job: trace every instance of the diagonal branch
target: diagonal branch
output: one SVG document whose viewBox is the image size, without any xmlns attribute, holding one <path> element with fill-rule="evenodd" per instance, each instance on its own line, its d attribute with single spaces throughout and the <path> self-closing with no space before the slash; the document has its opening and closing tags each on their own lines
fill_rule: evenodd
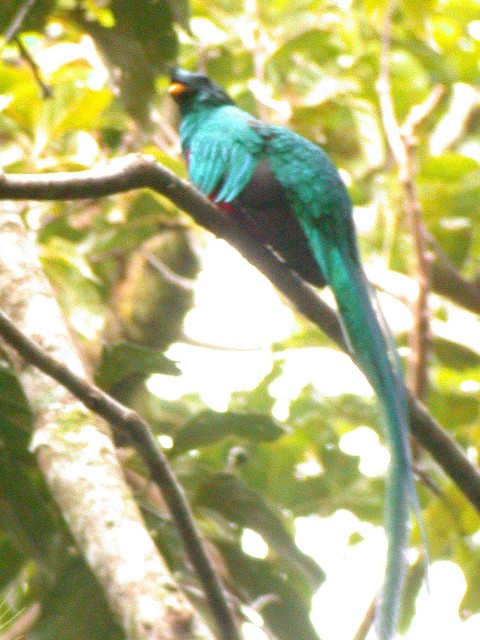
<svg viewBox="0 0 480 640">
<path fill-rule="evenodd" d="M 35 601 L 27 607 L 14 621 L 5 632 L 0 634 L 0 640 L 18 640 L 22 638 L 26 638 L 40 616 L 41 608 L 39 602 Z"/>
<path fill-rule="evenodd" d="M 33 6 L 37 0 L 24 0 L 9 26 L 4 34 L 4 38 L 3 47 L 9 42 L 16 37 L 21 30 L 28 13 Z"/>
<path fill-rule="evenodd" d="M 68 173 L 32 175 L 11 174 L 2 176 L 0 180 L 0 198 L 23 200 L 83 199 L 104 196 L 139 188 L 150 188 L 164 195 L 180 208 L 190 214 L 195 221 L 216 235 L 226 240 L 240 252 L 272 281 L 279 291 L 287 297 L 297 310 L 317 325 L 343 350 L 347 350 L 337 315 L 317 294 L 314 290 L 288 269 L 270 252 L 232 220 L 225 216 L 190 184 L 180 178 L 148 156 L 133 155 L 92 170 Z M 412 433 L 429 452 L 476 508 L 480 512 L 480 471 L 469 459 L 453 439 L 435 420 L 421 403 L 409 393 L 409 407 Z"/>
<path fill-rule="evenodd" d="M 113 611 L 128 636 L 144 640 L 175 640 L 180 635 L 185 638 L 210 639 L 211 633 L 171 576 L 166 564 L 146 529 L 137 506 L 125 482 L 108 426 L 101 418 L 90 411 L 63 385 L 58 384 L 1 340 L 2 352 L 7 355 L 29 400 L 34 420 L 32 447 L 47 483 L 64 516 L 80 550 L 99 582 Z M 85 376 L 85 369 L 66 326 L 56 300 L 36 255 L 36 251 L 15 207 L 5 201 L 0 213 L 0 307 L 8 310 L 15 323 L 50 355 L 81 377 Z"/>
<path fill-rule="evenodd" d="M 458 305 L 480 316 L 480 287 L 478 282 L 467 280 L 440 246 L 437 241 L 430 233 L 426 232 L 427 239 L 429 248 L 431 252 L 431 285 L 434 292 L 446 297 Z"/>
<path fill-rule="evenodd" d="M 224 640 L 238 640 L 240 636 L 225 597 L 222 586 L 204 547 L 201 537 L 183 490 L 176 479 L 166 457 L 158 444 L 148 423 L 136 413 L 123 405 L 97 387 L 76 374 L 61 362 L 53 358 L 19 330 L 11 320 L 0 309 L 0 333 L 5 341 L 17 351 L 24 360 L 32 364 L 66 388 L 88 408 L 108 421 L 113 429 L 130 439 L 150 472 L 150 477 L 160 488 L 187 550 L 190 561 L 196 570 Z"/>
<path fill-rule="evenodd" d="M 43 78 L 41 70 L 38 64 L 35 60 L 27 47 L 23 42 L 20 36 L 15 36 L 14 40 L 17 45 L 21 55 L 30 68 L 34 78 L 40 88 L 43 99 L 51 98 L 53 95 L 53 91 L 51 86 L 47 84 Z"/>
</svg>

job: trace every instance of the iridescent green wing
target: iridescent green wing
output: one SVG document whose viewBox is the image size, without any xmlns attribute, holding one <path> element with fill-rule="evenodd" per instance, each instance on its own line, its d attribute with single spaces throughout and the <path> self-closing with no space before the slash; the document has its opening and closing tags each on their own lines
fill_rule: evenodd
<svg viewBox="0 0 480 640">
<path fill-rule="evenodd" d="M 263 145 L 262 137 L 254 130 L 248 124 L 251 117 L 235 107 L 227 106 L 219 110 L 203 123 L 199 123 L 199 129 L 193 137 L 188 156 L 189 175 L 192 182 L 206 195 L 210 197 L 216 202 L 232 202 L 243 190 L 251 178 L 260 158 Z"/>
</svg>

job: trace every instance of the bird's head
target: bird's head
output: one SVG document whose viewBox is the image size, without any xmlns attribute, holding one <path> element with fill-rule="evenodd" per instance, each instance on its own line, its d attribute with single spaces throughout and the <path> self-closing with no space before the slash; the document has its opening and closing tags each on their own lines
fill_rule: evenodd
<svg viewBox="0 0 480 640">
<path fill-rule="evenodd" d="M 221 87 L 213 82 L 205 74 L 190 72 L 179 68 L 174 70 L 171 76 L 171 84 L 168 90 L 170 94 L 177 103 L 182 114 L 204 107 L 211 107 L 234 104 L 233 100 L 229 96 Z"/>
</svg>

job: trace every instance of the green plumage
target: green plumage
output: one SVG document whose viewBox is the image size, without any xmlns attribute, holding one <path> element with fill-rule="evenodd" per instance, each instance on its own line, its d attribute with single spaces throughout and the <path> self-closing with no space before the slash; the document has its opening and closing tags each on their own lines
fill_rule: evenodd
<svg viewBox="0 0 480 640">
<path fill-rule="evenodd" d="M 377 631 L 381 640 L 390 640 L 395 634 L 406 565 L 405 554 L 409 538 L 409 514 L 411 505 L 420 521 L 421 517 L 412 474 L 409 449 L 407 407 L 403 380 L 397 356 L 390 348 L 391 336 L 385 333 L 384 323 L 374 309 L 371 292 L 360 263 L 352 217 L 352 207 L 348 193 L 333 163 L 320 147 L 284 128 L 263 123 L 236 107 L 226 93 L 205 76 L 177 70 L 172 77 L 171 93 L 178 102 L 182 116 L 180 131 L 183 149 L 188 162 L 190 178 L 201 191 L 242 222 L 266 244 L 272 247 L 289 266 L 316 285 L 329 284 L 335 296 L 347 340 L 353 355 L 377 394 L 391 456 L 386 495 L 386 526 L 388 549 L 386 576 L 377 612 Z"/>
</svg>

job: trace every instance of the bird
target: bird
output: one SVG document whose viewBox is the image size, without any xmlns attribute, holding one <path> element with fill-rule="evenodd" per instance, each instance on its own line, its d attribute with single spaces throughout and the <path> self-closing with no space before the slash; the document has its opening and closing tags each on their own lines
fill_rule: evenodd
<svg viewBox="0 0 480 640">
<path fill-rule="evenodd" d="M 423 531 L 420 507 L 414 480 L 409 439 L 409 424 L 406 392 L 401 365 L 391 333 L 379 309 L 374 292 L 365 275 L 360 259 L 352 213 L 352 204 L 346 187 L 334 163 L 320 146 L 282 126 L 263 122 L 237 106 L 224 89 L 203 73 L 177 68 L 172 72 L 168 91 L 177 104 L 180 116 L 179 135 L 191 182 L 226 214 L 230 216 L 272 251 L 305 281 L 319 288 L 329 286 L 334 295 L 349 350 L 376 393 L 390 457 L 385 496 L 385 529 L 388 543 L 385 575 L 376 608 L 375 625 L 379 640 L 391 640 L 396 634 L 407 564 L 406 556 L 410 535 L 410 513 L 412 509 Z"/>
</svg>

